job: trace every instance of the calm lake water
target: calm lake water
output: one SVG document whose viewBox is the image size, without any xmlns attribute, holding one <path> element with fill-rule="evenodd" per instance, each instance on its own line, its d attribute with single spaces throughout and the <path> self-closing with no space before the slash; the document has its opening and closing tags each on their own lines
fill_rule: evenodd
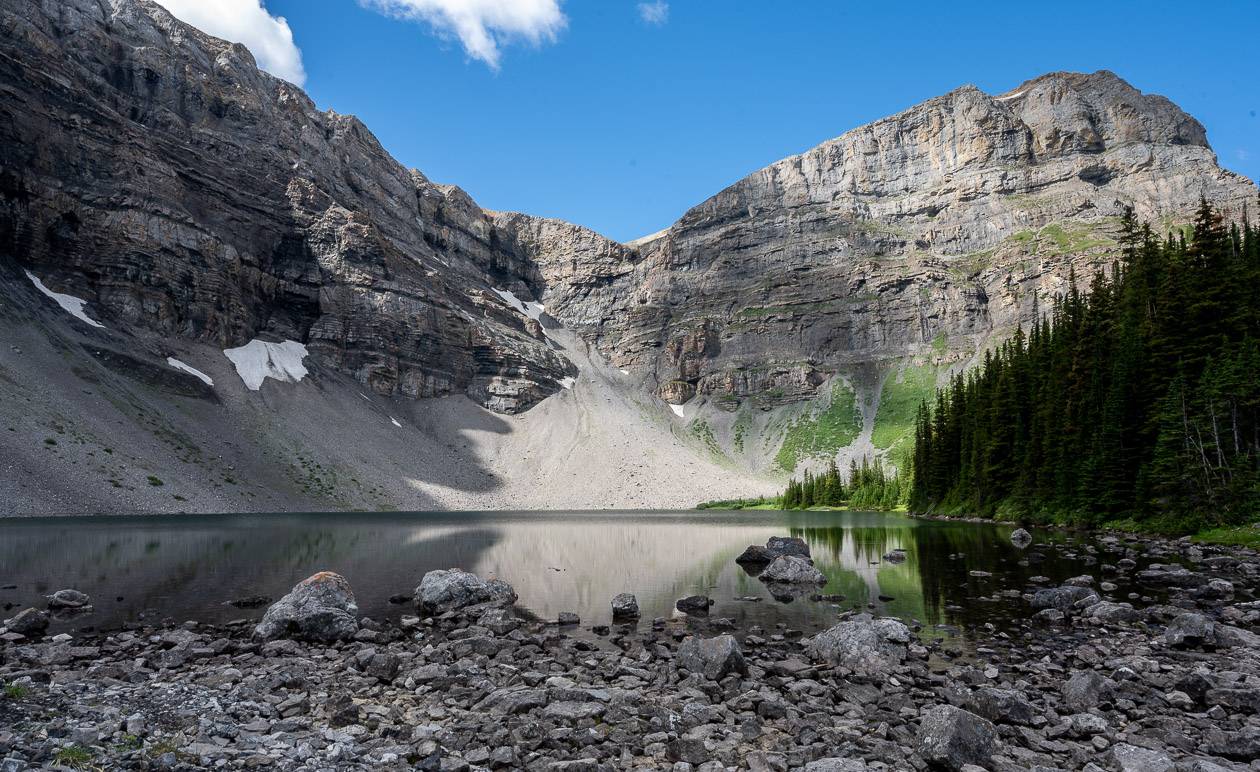
<svg viewBox="0 0 1260 772">
<path fill-rule="evenodd" d="M 998 596 L 999 590 L 1027 590 L 1030 577 L 1041 575 L 1057 581 L 1083 573 L 1097 573 L 1091 545 L 1057 533 L 1037 532 L 1034 546 L 1022 551 L 1010 544 L 1008 527 L 921 521 L 882 512 L 753 512 L 387 513 L 0 519 L 0 587 L 0 608 L 42 604 L 42 595 L 70 586 L 92 595 L 96 613 L 57 622 L 53 631 L 89 627 L 107 630 L 133 620 L 218 622 L 261 616 L 263 610 L 240 610 L 225 602 L 250 595 L 281 596 L 300 580 L 321 569 L 347 576 L 365 616 L 397 618 L 413 609 L 388 603 L 389 596 L 411 592 L 427 570 L 456 567 L 510 581 L 520 596 L 519 605 L 547 620 L 563 611 L 577 611 L 584 626 L 610 622 L 609 600 L 620 591 L 636 593 L 645 619 L 671 616 L 676 598 L 705 593 L 717 601 L 710 615 L 770 627 L 781 622 L 809 633 L 830 625 L 841 610 L 873 603 L 880 613 L 962 629 L 1028 615 L 1024 601 Z M 844 595 L 844 602 L 777 601 L 733 560 L 747 547 L 787 533 L 807 540 L 817 565 L 830 579 L 822 593 Z M 884 562 L 881 556 L 896 548 L 905 549 L 905 562 Z M 975 569 L 993 574 L 990 578 L 970 575 Z"/>
</svg>

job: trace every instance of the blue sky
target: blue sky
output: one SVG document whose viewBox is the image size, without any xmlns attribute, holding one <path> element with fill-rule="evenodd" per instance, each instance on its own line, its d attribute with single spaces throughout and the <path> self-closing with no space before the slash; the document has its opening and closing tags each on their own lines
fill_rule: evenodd
<svg viewBox="0 0 1260 772">
<path fill-rule="evenodd" d="M 266 12 L 285 19 L 300 54 L 306 88 L 320 107 L 360 116 L 395 157 L 437 181 L 459 184 L 484 207 L 564 218 L 624 241 L 668 226 L 688 209 L 732 182 L 769 163 L 968 82 L 994 94 L 1047 71 L 1111 69 L 1143 91 L 1164 94 L 1203 122 L 1223 165 L 1257 180 L 1260 167 L 1260 1 L 1198 3 L 973 2 L 965 12 L 948 3 L 868 3 L 851 0 L 807 1 L 677 0 L 648 6 L 632 0 L 265 0 Z M 215 0 L 238 5 L 260 0 Z"/>
</svg>

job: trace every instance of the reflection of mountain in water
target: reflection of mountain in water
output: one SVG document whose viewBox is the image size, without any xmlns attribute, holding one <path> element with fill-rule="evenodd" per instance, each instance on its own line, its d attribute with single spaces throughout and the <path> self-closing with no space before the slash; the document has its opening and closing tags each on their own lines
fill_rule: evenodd
<svg viewBox="0 0 1260 772">
<path fill-rule="evenodd" d="M 703 592 L 717 601 L 710 615 L 768 627 L 781 623 L 812 632 L 836 619 L 836 604 L 799 598 L 785 605 L 771 599 L 763 584 L 733 562 L 748 544 L 764 544 L 770 536 L 790 533 L 805 539 L 828 582 L 819 592 L 846 596 L 841 609 L 873 603 L 883 613 L 933 624 L 977 625 L 1025 613 L 1018 598 L 997 598 L 998 589 L 1023 589 L 1034 573 L 1060 580 L 1083 572 L 1084 566 L 1039 543 L 1024 553 L 1012 546 L 1003 528 L 971 524 L 922 522 L 891 514 L 853 512 L 709 513 L 536 513 L 348 514 L 0 520 L 0 584 L 18 584 L 18 591 L 0 591 L 0 603 L 43 605 L 40 596 L 65 586 L 91 593 L 99 611 L 77 623 L 111 628 L 150 609 L 167 618 L 218 621 L 257 614 L 222 605 L 230 599 L 261 594 L 277 597 L 316 570 L 335 570 L 350 579 L 364 614 L 384 618 L 404 611 L 386 601 L 394 593 L 409 593 L 427 570 L 459 567 L 504 579 L 515 585 L 522 605 L 543 618 L 554 619 L 560 611 L 576 611 L 587 624 L 609 622 L 611 596 L 624 591 L 636 593 L 645 619 L 672 614 L 675 599 Z M 885 562 L 881 556 L 897 548 L 905 550 L 905 562 Z M 1045 554 L 1045 560 L 1019 567 L 1020 558 Z M 972 568 L 994 573 L 992 579 L 968 575 Z M 761 598 L 761 602 L 736 601 L 745 595 Z"/>
</svg>

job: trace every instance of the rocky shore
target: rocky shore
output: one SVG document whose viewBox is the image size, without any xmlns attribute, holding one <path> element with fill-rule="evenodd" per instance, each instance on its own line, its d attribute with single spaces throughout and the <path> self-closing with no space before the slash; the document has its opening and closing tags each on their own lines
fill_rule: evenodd
<svg viewBox="0 0 1260 772">
<path fill-rule="evenodd" d="M 1100 770 L 1201 772 L 1260 768 L 1260 604 L 1252 595 L 1260 568 L 1255 552 L 1119 537 L 1103 539 L 1095 572 L 1056 585 L 1007 588 L 1027 601 L 1027 617 L 1005 628 L 971 630 L 965 651 L 913 620 L 883 619 L 855 611 L 837 613 L 836 626 L 809 637 L 785 627 L 736 629 L 729 620 L 710 616 L 708 599 L 690 597 L 673 619 L 637 619 L 638 603 L 628 593 L 610 599 L 607 618 L 538 620 L 519 608 L 511 585 L 453 569 L 425 574 L 401 620 L 360 619 L 350 581 L 333 573 L 315 574 L 269 608 L 263 618 L 213 627 L 194 623 L 45 638 L 46 613 L 90 613 L 90 598 L 60 591 L 50 598 L 51 610 L 23 609 L 5 622 L 0 650 L 0 771 L 46 768 L 98 769 L 753 770 Z M 1130 576 L 1152 592 L 1115 598 L 1115 577 Z"/>
</svg>

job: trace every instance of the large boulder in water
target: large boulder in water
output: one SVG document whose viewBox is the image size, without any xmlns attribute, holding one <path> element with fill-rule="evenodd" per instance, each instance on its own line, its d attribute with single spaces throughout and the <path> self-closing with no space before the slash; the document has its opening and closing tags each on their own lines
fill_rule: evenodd
<svg viewBox="0 0 1260 772">
<path fill-rule="evenodd" d="M 297 584 L 292 591 L 268 608 L 260 624 L 255 627 L 254 636 L 260 639 L 292 638 L 322 643 L 329 643 L 352 638 L 358 630 L 357 615 L 358 609 L 353 592 L 347 580 L 338 574 L 325 571 L 316 574 Z"/>
<path fill-rule="evenodd" d="M 90 604 L 90 597 L 84 593 L 73 589 L 64 589 L 47 596 L 49 609 L 58 610 L 75 610 L 86 609 Z"/>
<path fill-rule="evenodd" d="M 788 584 L 825 584 L 827 580 L 825 576 L 806 558 L 793 555 L 783 555 L 778 557 L 762 572 L 757 576 L 760 580 L 767 583 Z"/>
<path fill-rule="evenodd" d="M 712 638 L 689 638 L 680 646 L 676 661 L 679 666 L 693 673 L 700 673 L 710 680 L 719 680 L 732 673 L 747 674 L 748 668 L 737 641 L 730 635 L 722 635 Z"/>
<path fill-rule="evenodd" d="M 778 557 L 787 555 L 800 557 L 808 559 L 810 555 L 809 547 L 803 539 L 796 537 L 771 537 L 764 547 L 755 545 L 750 546 L 736 558 L 736 563 L 743 565 L 754 566 L 766 565 L 772 562 Z"/>
<path fill-rule="evenodd" d="M 1038 590 L 1031 599 L 1031 605 L 1034 610 L 1053 609 L 1067 613 L 1094 605 L 1101 601 L 1093 590 L 1085 587 L 1066 585 L 1061 587 Z"/>
<path fill-rule="evenodd" d="M 415 593 L 415 602 L 418 613 L 425 616 L 437 616 L 450 611 L 457 611 L 485 604 L 504 606 L 510 605 L 517 600 L 517 595 L 511 585 L 498 579 L 487 580 L 459 569 L 429 571 L 425 574 Z"/>
<path fill-rule="evenodd" d="M 967 764 L 988 768 L 998 736 L 997 730 L 991 722 L 967 711 L 948 705 L 939 705 L 923 713 L 916 744 L 917 752 L 930 768 L 945 770 L 962 770 Z"/>
<path fill-rule="evenodd" d="M 859 614 L 816 635 L 806 642 L 806 650 L 814 659 L 860 672 L 882 672 L 903 663 L 908 653 L 908 647 L 913 638 L 909 629 L 900 621 L 888 618 L 876 619 L 868 614 Z"/>
<path fill-rule="evenodd" d="M 614 620 L 626 620 L 637 619 L 640 615 L 640 610 L 636 597 L 630 593 L 621 593 L 613 597 L 611 604 L 612 616 Z"/>
<path fill-rule="evenodd" d="M 1023 549 L 1031 545 L 1033 538 L 1029 532 L 1023 528 L 1016 528 L 1010 535 L 1010 540 L 1014 546 Z"/>
</svg>

